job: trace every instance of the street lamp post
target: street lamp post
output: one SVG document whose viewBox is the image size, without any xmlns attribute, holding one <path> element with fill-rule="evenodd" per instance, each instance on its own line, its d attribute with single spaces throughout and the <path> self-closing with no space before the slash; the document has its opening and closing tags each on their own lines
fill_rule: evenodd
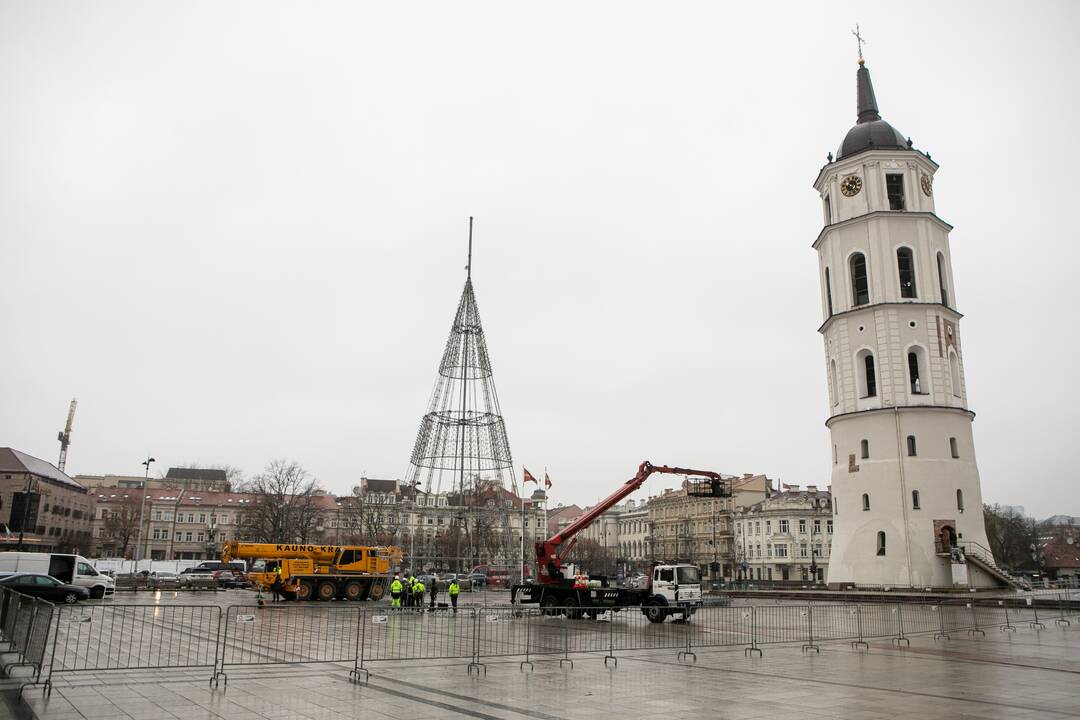
<svg viewBox="0 0 1080 720">
<path fill-rule="evenodd" d="M 137 564 L 141 557 L 141 536 L 143 529 L 143 519 L 145 506 L 147 485 L 148 485 L 148 475 L 151 464 L 156 461 L 154 457 L 150 457 L 141 463 L 145 467 L 144 478 L 144 483 L 142 487 L 142 495 L 140 505 L 139 521 L 135 553 L 136 571 L 138 570 Z"/>
</svg>

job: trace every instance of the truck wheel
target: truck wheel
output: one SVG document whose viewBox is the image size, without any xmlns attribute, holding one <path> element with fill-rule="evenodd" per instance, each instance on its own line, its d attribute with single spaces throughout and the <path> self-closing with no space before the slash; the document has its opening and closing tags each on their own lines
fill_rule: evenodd
<svg viewBox="0 0 1080 720">
<path fill-rule="evenodd" d="M 555 608 L 558 606 L 558 598 L 553 594 L 545 594 L 542 599 L 540 604 L 543 614 L 550 616 L 554 616 L 558 614 Z"/>
<path fill-rule="evenodd" d="M 582 618 L 582 611 L 576 598 L 567 598 L 564 603 L 565 607 L 565 613 L 567 618 L 576 620 Z"/>
<path fill-rule="evenodd" d="M 350 581 L 345 585 L 344 592 L 344 599 L 351 601 L 355 601 L 360 599 L 363 593 L 363 586 L 358 581 Z"/>
<path fill-rule="evenodd" d="M 296 593 L 296 599 L 300 601 L 304 601 L 312 599 L 314 592 L 314 588 L 312 582 L 308 580 L 304 580 L 299 583 Z"/>
<path fill-rule="evenodd" d="M 105 594 L 105 590 L 104 586 L 99 586 L 91 589 L 90 593 L 90 597 L 94 599 L 99 599 L 103 598 Z"/>
<path fill-rule="evenodd" d="M 333 599 L 337 593 L 337 586 L 333 581 L 326 580 L 319 582 L 317 589 L 317 598 L 321 601 L 328 601 Z"/>
<path fill-rule="evenodd" d="M 371 585 L 368 597 L 373 601 L 377 601 L 381 599 L 385 592 L 385 585 L 382 583 L 375 583 Z"/>
<path fill-rule="evenodd" d="M 665 609 L 657 605 L 651 605 L 643 608 L 642 611 L 651 623 L 661 623 L 665 620 L 667 613 Z"/>
</svg>

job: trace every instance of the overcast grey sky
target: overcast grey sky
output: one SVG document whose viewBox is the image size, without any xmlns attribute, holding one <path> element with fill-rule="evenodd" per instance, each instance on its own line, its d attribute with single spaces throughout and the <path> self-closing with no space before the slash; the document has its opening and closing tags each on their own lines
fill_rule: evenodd
<svg viewBox="0 0 1080 720">
<path fill-rule="evenodd" d="M 883 116 L 941 164 L 935 185 L 939 213 L 949 222 L 975 437 L 985 500 L 1024 505 L 1033 514 L 1080 513 L 1076 468 L 1078 255 L 1075 231 L 1080 7 L 1077 3 L 770 3 L 733 7 L 719 3 L 7 2 L 0 5 L 0 442 L 55 462 L 69 400 L 79 398 L 68 472 L 138 474 L 148 452 L 164 467 L 184 462 L 228 463 L 253 473 L 278 456 L 297 459 L 333 491 L 346 491 L 360 476 L 403 477 L 464 279 L 467 216 L 476 215 L 475 287 L 516 465 L 552 473 L 554 501 L 591 503 L 630 476 L 641 459 L 825 485 L 831 470 L 816 255 L 810 246 L 822 224 L 813 178 L 855 120 L 856 21 L 868 39 L 866 54 Z M 677 481 L 653 479 L 652 493 Z"/>
</svg>

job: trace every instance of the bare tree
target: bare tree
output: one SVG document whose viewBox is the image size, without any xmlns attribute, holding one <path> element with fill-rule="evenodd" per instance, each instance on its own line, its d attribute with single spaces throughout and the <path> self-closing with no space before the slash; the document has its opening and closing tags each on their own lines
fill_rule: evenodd
<svg viewBox="0 0 1080 720">
<path fill-rule="evenodd" d="M 611 552 L 597 541 L 590 539 L 581 539 L 574 545 L 569 554 L 569 558 L 563 558 L 564 562 L 568 559 L 578 565 L 588 573 L 593 574 L 608 574 L 613 568 L 613 557 Z"/>
<path fill-rule="evenodd" d="M 1013 509 L 996 505 L 984 505 L 984 521 L 991 552 L 998 564 L 1014 570 L 1029 569 L 1035 567 L 1034 552 L 1038 533 L 1033 520 L 1025 517 Z"/>
<path fill-rule="evenodd" d="M 121 499 L 109 512 L 108 516 L 104 518 L 104 528 L 107 536 L 116 542 L 121 557 L 127 557 L 128 546 L 136 539 L 138 532 L 141 494 L 139 497 L 131 495 Z"/>
<path fill-rule="evenodd" d="M 315 540 L 318 514 L 315 498 L 318 488 L 317 480 L 296 462 L 282 459 L 270 462 L 264 471 L 242 485 L 240 490 L 254 496 L 241 514 L 240 523 L 242 536 L 254 542 L 279 543 L 305 543 Z"/>
</svg>

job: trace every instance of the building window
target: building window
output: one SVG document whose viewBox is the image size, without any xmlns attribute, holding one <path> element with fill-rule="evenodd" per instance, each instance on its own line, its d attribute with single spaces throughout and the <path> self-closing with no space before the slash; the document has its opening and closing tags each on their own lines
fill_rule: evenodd
<svg viewBox="0 0 1080 720">
<path fill-rule="evenodd" d="M 886 534 L 882 531 L 877 532 L 877 556 L 886 556 Z"/>
<path fill-rule="evenodd" d="M 187 518 L 187 522 L 190 523 L 194 523 L 194 513 L 188 513 Z"/>
<path fill-rule="evenodd" d="M 785 519 L 781 519 L 779 522 L 779 533 L 788 533 L 789 529 L 789 521 Z"/>
<path fill-rule="evenodd" d="M 205 524 L 206 522 L 206 514 L 202 512 L 199 516 L 199 523 L 201 524 Z"/>
<path fill-rule="evenodd" d="M 772 532 L 771 520 L 766 520 L 765 523 L 765 530 L 766 534 L 771 534 Z"/>
<path fill-rule="evenodd" d="M 799 529 L 799 533 L 805 533 L 807 528 L 805 519 L 799 519 L 798 527 Z"/>
<path fill-rule="evenodd" d="M 831 519 L 826 521 L 826 530 L 829 535 L 833 532 L 833 522 Z"/>
<path fill-rule="evenodd" d="M 950 451 L 952 459 L 959 458 L 959 454 L 958 449 L 957 440 L 954 436 L 949 438 Z"/>
<path fill-rule="evenodd" d="M 964 502 L 962 489 L 956 489 L 956 498 L 957 510 L 962 513 L 964 510 Z"/>
<path fill-rule="evenodd" d="M 832 216 L 830 198 L 827 194 L 823 199 L 824 212 L 825 220 L 825 224 L 828 225 L 832 223 Z"/>
<path fill-rule="evenodd" d="M 197 538 L 196 538 L 198 542 L 204 542 L 205 538 L 205 536 L 203 532 L 198 532 L 197 534 Z"/>
<path fill-rule="evenodd" d="M 903 174 L 886 174 L 886 190 L 889 202 L 889 210 L 904 210 L 905 206 Z"/>
<path fill-rule="evenodd" d="M 808 545 L 805 543 L 801 543 L 799 547 L 799 556 L 803 558 L 808 557 Z"/>
<path fill-rule="evenodd" d="M 914 435 L 908 435 L 907 438 L 907 452 L 908 456 L 917 456 L 916 447 L 916 440 Z"/>
<path fill-rule="evenodd" d="M 788 546 L 785 544 L 777 544 L 775 547 L 775 551 L 776 557 L 780 558 L 784 558 L 788 557 Z"/>
<path fill-rule="evenodd" d="M 837 456 L 838 458 L 837 451 L 837 447 L 835 443 L 833 446 L 833 459 L 834 465 L 838 463 Z"/>
<path fill-rule="evenodd" d="M 949 353 L 950 370 L 952 385 L 952 392 L 955 397 L 961 397 L 960 376 L 959 363 L 957 354 L 954 351 Z"/>
<path fill-rule="evenodd" d="M 939 287 L 942 304 L 949 308 L 949 297 L 947 287 L 945 263 L 945 257 L 940 251 L 937 255 L 937 265 L 939 281 Z"/>
<path fill-rule="evenodd" d="M 814 533 L 820 533 L 821 531 L 821 522 L 819 519 L 815 519 L 813 523 Z"/>
<path fill-rule="evenodd" d="M 915 273 L 913 253 L 911 249 L 906 247 L 902 247 L 897 249 L 897 260 L 900 289 L 900 294 L 902 298 L 917 298 L 916 292 Z"/>
<path fill-rule="evenodd" d="M 869 452 L 869 446 L 868 439 L 863 439 L 860 444 L 861 452 L 861 459 L 867 459 L 870 457 Z"/>
<path fill-rule="evenodd" d="M 824 271 L 825 287 L 826 291 L 827 307 L 828 317 L 833 316 L 833 308 L 831 290 L 830 270 L 827 266 Z"/>
<path fill-rule="evenodd" d="M 153 519 L 156 521 L 160 521 L 162 518 L 162 512 L 158 510 L 156 510 L 153 514 Z"/>
<path fill-rule="evenodd" d="M 922 387 L 920 372 L 920 354 L 919 350 L 913 349 L 907 353 L 910 387 L 911 394 L 925 394 Z"/>
<path fill-rule="evenodd" d="M 920 502 L 920 494 L 918 490 L 913 490 L 911 494 L 912 494 L 912 507 L 916 510 L 921 509 Z"/>
<path fill-rule="evenodd" d="M 186 542 L 192 542 L 193 540 L 193 535 L 192 531 L 187 531 L 185 536 L 186 538 Z"/>
<path fill-rule="evenodd" d="M 863 305 L 869 303 L 869 290 L 867 270 L 865 256 L 861 253 L 854 253 L 849 260 L 849 264 L 852 288 L 852 300 L 854 306 Z"/>
<path fill-rule="evenodd" d="M 862 398 L 876 397 L 876 372 L 873 354 L 868 351 L 862 351 L 859 366 L 861 377 L 861 382 Z"/>
<path fill-rule="evenodd" d="M 773 556 L 773 547 L 771 543 L 767 543 L 766 546 L 766 550 L 768 558 Z"/>
<path fill-rule="evenodd" d="M 170 511 L 166 511 L 164 514 L 164 520 L 166 521 L 170 521 L 170 523 L 173 519 L 173 513 Z"/>
<path fill-rule="evenodd" d="M 864 493 L 862 496 L 862 503 L 864 511 L 870 511 L 870 500 L 868 494 Z"/>
<path fill-rule="evenodd" d="M 174 538 L 175 542 L 181 542 L 182 540 L 182 533 L 180 532 L 175 532 Z"/>
</svg>

